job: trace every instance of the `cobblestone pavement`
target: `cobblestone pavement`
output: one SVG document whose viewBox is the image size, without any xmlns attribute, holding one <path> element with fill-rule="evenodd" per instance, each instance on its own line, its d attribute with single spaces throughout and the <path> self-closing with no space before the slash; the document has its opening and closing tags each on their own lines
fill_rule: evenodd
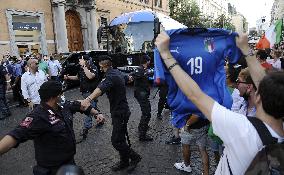
<svg viewBox="0 0 284 175">
<path fill-rule="evenodd" d="M 172 129 L 169 123 L 169 111 L 164 110 L 163 116 L 164 116 L 163 120 L 156 120 L 156 116 L 158 100 L 158 96 L 154 99 L 152 99 L 156 91 L 154 88 L 151 92 L 152 118 L 150 124 L 150 134 L 152 134 L 154 138 L 154 142 L 144 143 L 139 142 L 137 135 L 137 128 L 141 113 L 138 103 L 133 96 L 133 90 L 130 86 L 127 90 L 127 96 L 129 105 L 132 113 L 128 125 L 130 138 L 133 148 L 143 156 L 142 160 L 134 172 L 131 173 L 134 175 L 165 175 L 186 174 L 175 169 L 172 165 L 176 162 L 182 160 L 180 145 L 166 145 L 164 141 L 172 136 Z M 102 128 L 92 128 L 86 141 L 77 145 L 77 152 L 75 159 L 78 165 L 83 167 L 86 174 L 95 175 L 106 175 L 119 174 L 123 175 L 128 173 L 123 172 L 113 173 L 110 168 L 114 163 L 118 161 L 118 154 L 113 148 L 110 141 L 111 133 L 111 121 L 109 111 L 109 103 L 106 96 L 104 95 L 99 98 L 98 106 L 107 116 L 107 122 Z M 34 154 L 34 150 L 32 140 L 20 145 L 17 149 L 13 149 L 0 158 L 0 175 L 31 175 L 33 165 L 35 165 Z M 25 115 L 27 111 L 25 108 L 16 108 L 14 107 L 11 109 L 13 114 L 10 118 L 0 121 L 0 139 L 10 130 L 14 128 Z M 193 169 L 193 172 L 188 174 L 202 174 L 202 165 L 199 153 L 194 146 L 191 158 L 191 165 Z M 80 134 L 83 124 L 83 115 L 77 113 L 74 123 L 76 138 L 80 139 L 79 133 Z M 78 89 L 74 89 L 65 93 L 66 99 L 81 99 L 81 97 Z M 213 174 L 216 165 L 213 159 L 213 153 L 208 149 L 209 153 L 210 161 L 210 174 Z"/>
</svg>

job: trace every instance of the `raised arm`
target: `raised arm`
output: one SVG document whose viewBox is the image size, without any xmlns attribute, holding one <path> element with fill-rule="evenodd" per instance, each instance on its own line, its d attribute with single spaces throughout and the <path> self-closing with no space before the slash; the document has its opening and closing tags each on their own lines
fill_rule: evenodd
<svg viewBox="0 0 284 175">
<path fill-rule="evenodd" d="M 266 74 L 265 70 L 263 68 L 256 58 L 255 54 L 250 50 L 248 43 L 248 38 L 246 34 L 243 34 L 236 38 L 236 41 L 238 47 L 239 47 L 244 55 L 246 55 L 245 59 L 246 59 L 247 64 L 252 78 L 257 88 L 258 88 L 260 82 L 264 77 Z"/>
<path fill-rule="evenodd" d="M 211 117 L 212 109 L 214 104 L 214 100 L 203 92 L 195 81 L 178 65 L 176 60 L 171 54 L 169 50 L 169 45 L 170 39 L 168 35 L 164 32 L 162 32 L 156 39 L 155 45 L 156 45 L 165 64 L 179 87 L 189 100 L 191 100 L 204 115 L 211 121 Z"/>
</svg>

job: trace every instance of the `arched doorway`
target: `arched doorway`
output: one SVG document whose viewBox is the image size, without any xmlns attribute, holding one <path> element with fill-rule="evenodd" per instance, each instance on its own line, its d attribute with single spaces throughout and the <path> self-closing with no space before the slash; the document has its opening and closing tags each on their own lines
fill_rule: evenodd
<svg viewBox="0 0 284 175">
<path fill-rule="evenodd" d="M 66 26 L 67 30 L 68 44 L 69 51 L 82 51 L 83 49 L 83 39 L 81 25 L 81 21 L 79 16 L 77 12 L 72 10 L 68 10 L 65 14 Z"/>
</svg>

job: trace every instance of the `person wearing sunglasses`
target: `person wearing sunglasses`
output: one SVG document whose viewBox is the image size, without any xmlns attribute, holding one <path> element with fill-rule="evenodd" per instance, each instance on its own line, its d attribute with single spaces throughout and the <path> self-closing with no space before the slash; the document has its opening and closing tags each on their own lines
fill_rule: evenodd
<svg viewBox="0 0 284 175">
<path fill-rule="evenodd" d="M 27 63 L 29 71 L 25 72 L 22 76 L 21 81 L 21 86 L 22 94 L 24 98 L 28 103 L 28 105 L 30 110 L 33 110 L 34 107 L 40 104 L 40 97 L 38 91 L 40 87 L 43 83 L 47 81 L 47 77 L 43 71 L 41 70 L 39 70 L 39 61 L 36 59 L 29 59 L 28 63 Z"/>
<path fill-rule="evenodd" d="M 256 88 L 250 75 L 248 68 L 245 68 L 244 70 L 243 68 L 239 74 L 237 81 L 236 79 L 237 87 L 238 91 L 239 89 L 240 97 L 243 97 L 243 100 L 239 102 L 239 107 L 237 108 L 232 109 L 232 111 L 242 114 L 249 117 L 254 117 L 256 114 L 255 100 L 256 96 L 255 97 Z"/>
</svg>

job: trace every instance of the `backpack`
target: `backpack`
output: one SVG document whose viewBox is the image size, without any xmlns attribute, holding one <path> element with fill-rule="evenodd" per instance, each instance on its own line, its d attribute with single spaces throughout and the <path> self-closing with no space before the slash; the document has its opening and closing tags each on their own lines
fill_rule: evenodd
<svg viewBox="0 0 284 175">
<path fill-rule="evenodd" d="M 255 157 L 246 171 L 245 175 L 280 175 L 284 174 L 284 143 L 277 143 L 277 139 L 273 137 L 263 122 L 257 118 L 253 117 L 248 117 L 248 119 L 253 125 L 257 131 L 261 139 L 263 144 L 265 147 L 257 153 Z"/>
</svg>

